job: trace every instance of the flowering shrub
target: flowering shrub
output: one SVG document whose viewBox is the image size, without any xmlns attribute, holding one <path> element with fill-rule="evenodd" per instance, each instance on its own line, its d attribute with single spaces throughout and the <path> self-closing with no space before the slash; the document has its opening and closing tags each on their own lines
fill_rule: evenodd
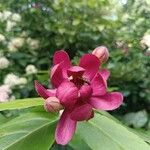
<svg viewBox="0 0 150 150">
<path fill-rule="evenodd" d="M 99 44 L 99 39 L 104 38 L 100 33 L 106 28 L 111 31 L 110 26 L 116 23 L 107 17 L 108 14 L 102 13 L 107 10 L 108 2 L 99 2 L 95 1 L 95 3 L 78 3 L 70 1 L 66 2 L 49 2 L 50 8 L 47 7 L 45 2 L 24 2 L 24 1 L 17 3 L 14 7 L 15 0 L 10 2 L 2 2 L 2 6 L 0 9 L 0 58 L 7 58 L 0 61 L 0 65 L 4 68 L 0 79 L 0 83 L 2 86 L 7 75 L 12 73 L 20 78 L 26 78 L 26 84 L 19 86 L 21 85 L 16 84 L 12 89 L 15 96 L 18 98 L 31 97 L 36 95 L 33 89 L 33 80 L 39 78 L 44 80 L 45 73 L 41 73 L 37 70 L 46 70 L 49 66 L 49 62 L 55 49 L 62 47 L 69 49 L 69 55 L 70 53 L 72 58 L 77 50 L 82 48 L 84 50 L 91 47 L 91 48 Z M 93 23 L 95 25 L 93 30 L 93 25 L 87 23 L 92 20 L 87 17 L 90 16 L 85 14 L 90 13 L 93 17 Z M 82 12 L 85 7 L 84 17 L 78 16 L 81 15 L 74 12 Z M 98 16 L 103 16 L 100 20 L 96 20 Z M 89 44 L 88 45 L 89 37 L 91 41 L 93 45 Z M 73 20 L 69 19 L 70 18 L 70 14 L 72 14 Z M 95 10 L 97 10 L 97 16 L 94 15 Z M 79 44 L 80 39 L 85 39 Z M 65 9 L 58 9 L 63 6 Z M 101 20 L 103 20 L 104 24 L 101 24 Z M 71 51 L 70 47 L 75 47 Z M 110 25 L 106 22 L 111 22 L 111 25 Z M 70 5 L 70 7 L 66 7 L 66 5 Z M 63 11 L 67 8 L 67 12 Z M 62 17 L 66 15 L 66 19 Z M 28 66 L 33 65 L 33 68 Z M 53 12 L 54 16 L 50 14 Z M 20 93 L 20 86 L 22 91 Z M 18 82 L 15 79 L 14 82 Z M 67 22 L 66 20 L 71 20 Z M 76 28 L 76 31 L 73 29 Z M 96 37 L 94 38 L 90 38 L 91 37 Z M 99 11 L 101 7 L 101 11 Z M 41 23 L 41 19 L 43 20 Z M 8 60 L 6 63 L 6 59 Z M 48 84 L 47 82 L 44 84 Z M 60 17 L 53 17 L 58 16 Z"/>
<path fill-rule="evenodd" d="M 17 30 L 21 30 L 21 24 L 22 18 L 20 14 L 19 13 L 15 13 L 7 10 L 2 10 L 4 11 L 0 11 L 0 28 L 1 26 L 0 33 L 1 31 L 0 38 L 0 73 L 1 71 L 0 78 L 0 85 L 5 86 L 9 86 L 9 88 L 14 92 L 12 92 L 14 97 L 19 98 L 31 96 L 33 91 L 33 86 L 30 88 L 26 88 L 25 90 L 25 86 L 28 87 L 28 86 L 33 84 L 32 80 L 34 80 L 31 78 L 36 78 L 34 74 L 37 74 L 37 70 L 33 63 L 28 61 L 26 56 L 24 57 L 23 49 L 31 49 L 36 50 L 39 46 L 39 41 L 28 36 L 25 32 L 17 33 Z M 21 61 L 19 60 L 22 59 Z M 4 98 L 3 101 L 5 100 Z"/>
<path fill-rule="evenodd" d="M 114 111 L 109 112 L 131 128 L 141 128 L 142 132 L 139 136 L 149 143 L 148 135 L 150 127 L 149 115 L 150 93 L 150 62 L 149 52 L 150 42 L 150 33 L 149 28 L 150 24 L 149 20 L 150 4 L 148 0 L 120 1 L 97 0 L 79 1 L 70 0 L 64 1 L 16 1 L 17 0 L 5 1 L 2 0 L 0 7 L 0 111 L 0 149 L 22 149 L 28 147 L 28 150 L 39 149 L 62 149 L 62 147 L 54 143 L 54 129 L 59 117 L 55 114 L 61 109 L 65 108 L 60 97 L 50 97 L 43 102 L 40 98 L 35 98 L 24 100 L 20 98 L 35 97 L 38 95 L 34 89 L 34 80 L 37 80 L 49 89 L 53 89 L 56 83 L 52 80 L 48 82 L 48 69 L 51 65 L 54 51 L 61 48 L 66 49 L 71 59 L 72 66 L 78 66 L 80 57 L 86 53 L 91 53 L 100 58 L 101 63 L 101 68 L 107 68 L 112 73 L 107 82 L 109 86 L 107 92 L 120 91 L 124 94 L 124 101 L 120 108 Z M 65 148 L 70 149 L 105 149 L 109 142 L 109 149 L 132 149 L 137 145 L 136 149 L 144 149 L 140 144 L 144 142 L 136 137 L 133 141 L 134 136 L 129 133 L 113 121 L 114 117 L 102 111 L 94 111 L 94 117 L 85 122 L 83 121 L 78 124 L 75 135 Z M 110 58 L 108 62 L 105 61 L 108 59 L 108 52 L 104 46 L 96 47 L 103 44 L 109 46 Z M 46 113 L 43 109 L 44 104 L 45 109 L 52 113 Z M 75 83 L 74 79 L 69 78 L 69 81 Z M 8 121 L 9 119 L 13 122 L 14 126 Z M 102 73 L 108 74 L 105 69 Z M 89 83 L 84 80 L 82 75 L 85 85 Z M 62 77 L 53 75 L 54 78 Z M 12 119 L 18 115 L 18 118 Z M 124 138 L 128 135 L 128 139 Z M 120 132 L 124 135 L 119 135 Z M 117 144 L 115 141 L 119 141 Z M 145 149 L 149 149 L 147 146 Z"/>
<path fill-rule="evenodd" d="M 1 57 L 0 60 L 0 69 L 4 69 L 8 67 L 9 66 L 9 62 L 7 58 L 5 57 Z"/>
</svg>

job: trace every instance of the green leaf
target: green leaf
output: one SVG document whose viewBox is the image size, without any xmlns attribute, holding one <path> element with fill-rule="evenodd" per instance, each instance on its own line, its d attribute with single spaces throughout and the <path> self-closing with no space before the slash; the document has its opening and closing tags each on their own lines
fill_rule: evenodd
<svg viewBox="0 0 150 150">
<path fill-rule="evenodd" d="M 137 129 L 139 130 L 135 129 L 131 129 L 131 131 L 138 135 L 140 137 L 145 141 L 150 144 L 150 130 L 145 131 L 147 130 Z"/>
<path fill-rule="evenodd" d="M 41 113 L 26 113 L 0 126 L 0 150 L 39 150 L 49 150 L 49 149 L 52 145 L 54 142 L 54 134 L 57 117 L 56 115 L 44 112 L 39 112 Z"/>
<path fill-rule="evenodd" d="M 7 119 L 4 115 L 0 114 L 0 123 L 2 124 L 6 122 L 7 122 L 8 118 Z"/>
<path fill-rule="evenodd" d="M 89 121 L 80 123 L 78 125 L 77 131 L 71 142 L 69 143 L 69 147 L 75 150 L 81 150 L 85 149 L 88 150 L 119 150 L 150 150 L 150 146 L 141 138 L 137 135 L 132 132 L 118 122 L 116 122 L 113 118 L 106 116 L 104 112 L 98 112 L 100 113 L 95 113 L 95 117 Z M 57 117 L 56 115 L 44 112 L 42 111 L 38 112 L 37 111 L 42 109 L 38 108 L 35 112 L 29 113 L 26 113 L 0 126 L 0 149 L 5 150 L 26 150 L 28 147 L 28 150 L 35 150 L 39 149 L 44 150 L 48 150 L 52 145 L 54 141 L 54 134 L 55 126 L 57 121 Z"/>
<path fill-rule="evenodd" d="M 7 110 L 20 109 L 27 108 L 35 106 L 40 106 L 44 104 L 44 101 L 40 98 L 26 98 L 28 99 L 23 99 L 11 101 L 10 102 L 0 103 L 0 111 Z"/>
<path fill-rule="evenodd" d="M 88 145 L 80 136 L 81 135 L 75 134 L 73 138 L 69 144 L 69 146 L 75 150 L 91 150 L 91 149 Z"/>
<path fill-rule="evenodd" d="M 98 113 L 95 113 L 95 117 L 87 122 L 83 122 L 78 125 L 78 129 L 76 134 L 78 134 L 87 144 L 91 149 L 96 150 L 139 150 L 150 150 L 150 146 L 142 139 L 138 136 L 119 123 L 118 123 L 114 120 Z"/>
<path fill-rule="evenodd" d="M 108 113 L 109 112 L 103 111 L 97 111 L 96 109 L 96 112 L 109 118 L 115 121 L 115 122 L 120 124 L 126 128 L 130 131 L 136 134 L 146 142 L 150 144 L 150 130 L 135 129 L 129 127 L 124 125 L 125 124 L 123 124 L 113 116 Z"/>
</svg>

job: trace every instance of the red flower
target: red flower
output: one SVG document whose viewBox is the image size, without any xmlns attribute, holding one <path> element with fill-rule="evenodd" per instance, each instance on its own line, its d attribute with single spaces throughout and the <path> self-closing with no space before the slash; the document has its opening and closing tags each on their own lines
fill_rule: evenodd
<svg viewBox="0 0 150 150">
<path fill-rule="evenodd" d="M 61 50 L 62 51 L 58 51 L 54 54 L 53 61 L 54 65 L 51 70 L 51 82 L 53 86 L 54 90 L 46 89 L 40 84 L 36 80 L 35 84 L 35 88 L 39 95 L 45 99 L 45 108 L 49 111 L 57 111 L 64 108 L 64 110 L 58 123 L 55 134 L 56 142 L 63 145 L 67 144 L 71 139 L 74 134 L 76 127 L 78 121 L 88 120 L 92 118 L 94 114 L 93 108 L 104 110 L 112 110 L 117 108 L 121 105 L 123 101 L 123 97 L 121 93 L 117 92 L 107 92 L 107 80 L 109 76 L 109 71 L 105 69 L 99 71 L 100 61 L 95 55 L 91 54 L 85 54 L 80 60 L 79 66 L 72 66 L 68 55 L 65 51 Z"/>
</svg>

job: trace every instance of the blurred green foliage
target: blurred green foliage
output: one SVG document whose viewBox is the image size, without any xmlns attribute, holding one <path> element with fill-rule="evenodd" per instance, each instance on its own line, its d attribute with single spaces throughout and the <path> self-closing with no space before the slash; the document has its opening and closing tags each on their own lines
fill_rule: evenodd
<svg viewBox="0 0 150 150">
<path fill-rule="evenodd" d="M 16 74 L 20 76 L 24 75 L 26 77 L 25 73 L 25 69 L 27 65 L 32 64 L 36 66 L 40 70 L 48 70 L 51 65 L 51 61 L 53 56 L 54 51 L 61 49 L 65 49 L 70 55 L 72 59 L 79 50 L 85 52 L 89 49 L 92 49 L 101 44 L 99 43 L 108 45 L 111 41 L 114 32 L 113 28 L 115 28 L 117 22 L 110 18 L 113 12 L 111 5 L 109 1 L 100 0 L 78 1 L 67 0 L 67 1 L 62 0 L 42 1 L 27 0 L 21 1 L 16 0 L 8 1 L 10 0 L 5 1 L 3 0 L 0 5 L 0 9 L 1 13 L 8 11 L 14 13 L 20 14 L 21 18 L 21 21 L 18 21 L 14 27 L 12 24 L 13 23 L 12 19 L 13 15 L 11 15 L 5 21 L 1 21 L 0 26 L 0 33 L 4 35 L 6 39 L 6 42 L 1 44 L 1 48 L 2 54 L 8 58 L 10 62 L 9 68 L 5 69 L 1 78 L 0 81 L 2 84 L 6 74 L 14 72 Z M 24 90 L 23 98 L 25 95 L 26 97 L 33 96 L 33 78 L 36 79 L 36 77 L 27 76 L 29 83 L 26 89 L 22 89 Z M 20 40 L 13 45 L 18 49 L 14 51 L 12 47 L 12 41 L 17 38 Z M 39 73 L 38 77 L 43 78 L 44 74 Z M 8 31 L 9 23 L 13 27 Z M 44 84 L 49 85 L 46 80 Z M 19 95 L 23 96 L 19 94 L 16 98 L 20 98 Z M 22 42 L 21 46 L 15 46 L 20 44 Z"/>
<path fill-rule="evenodd" d="M 109 81 L 109 85 L 112 89 L 116 89 L 123 92 L 125 97 L 124 104 L 115 114 L 123 115 L 129 112 L 135 112 L 141 110 L 145 110 L 149 115 L 150 109 L 150 56 L 148 56 L 148 47 L 147 45 L 143 47 L 140 42 L 145 34 L 149 34 L 150 30 L 149 28 L 150 24 L 149 20 L 150 14 L 150 4 L 148 0 L 138 1 L 140 0 L 128 1 L 124 5 L 120 1 L 112 0 L 114 1 L 102 0 L 85 0 L 81 1 L 69 0 L 56 0 L 46 1 L 42 0 L 38 1 L 32 0 L 1 0 L 0 9 L 1 13 L 5 10 L 11 11 L 13 13 L 19 13 L 21 16 L 21 20 L 16 26 L 12 27 L 10 31 L 6 31 L 7 21 L 0 22 L 0 33 L 4 35 L 7 41 L 0 45 L 0 50 L 1 54 L 9 59 L 10 63 L 9 67 L 3 70 L 0 77 L 0 83 L 3 84 L 4 79 L 7 74 L 12 72 L 20 76 L 26 77 L 29 80 L 26 86 L 18 90 L 18 87 L 14 88 L 14 95 L 18 98 L 29 97 L 36 96 L 33 85 L 33 80 L 38 79 L 45 85 L 48 85 L 48 70 L 51 64 L 52 57 L 55 50 L 64 49 L 68 52 L 73 59 L 73 63 L 77 63 L 80 56 L 85 53 L 90 52 L 97 46 L 102 45 L 106 45 L 110 51 L 110 59 L 104 66 L 111 70 L 111 75 Z M 8 49 L 9 42 L 15 37 L 23 38 L 25 42 L 21 47 L 17 48 L 17 52 L 10 52 Z M 38 73 L 31 75 L 27 75 L 25 71 L 26 65 L 33 64 L 38 68 Z M 31 44 L 30 40 L 36 40 L 37 42 Z"/>
</svg>

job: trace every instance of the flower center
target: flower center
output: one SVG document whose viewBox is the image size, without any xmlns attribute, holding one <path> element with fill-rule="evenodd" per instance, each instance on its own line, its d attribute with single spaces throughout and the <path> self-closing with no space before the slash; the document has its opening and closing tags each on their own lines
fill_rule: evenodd
<svg viewBox="0 0 150 150">
<path fill-rule="evenodd" d="M 81 88 L 82 85 L 86 84 L 90 84 L 87 79 L 83 78 L 83 75 L 85 71 L 85 69 L 81 67 L 77 66 L 74 66 L 72 67 L 67 70 L 68 76 L 69 78 L 68 79 L 72 82 L 79 88 Z"/>
<path fill-rule="evenodd" d="M 72 82 L 79 88 L 83 85 L 86 84 L 90 85 L 90 84 L 85 78 L 78 76 L 80 77 L 74 76 L 70 76 L 68 79 Z"/>
</svg>

